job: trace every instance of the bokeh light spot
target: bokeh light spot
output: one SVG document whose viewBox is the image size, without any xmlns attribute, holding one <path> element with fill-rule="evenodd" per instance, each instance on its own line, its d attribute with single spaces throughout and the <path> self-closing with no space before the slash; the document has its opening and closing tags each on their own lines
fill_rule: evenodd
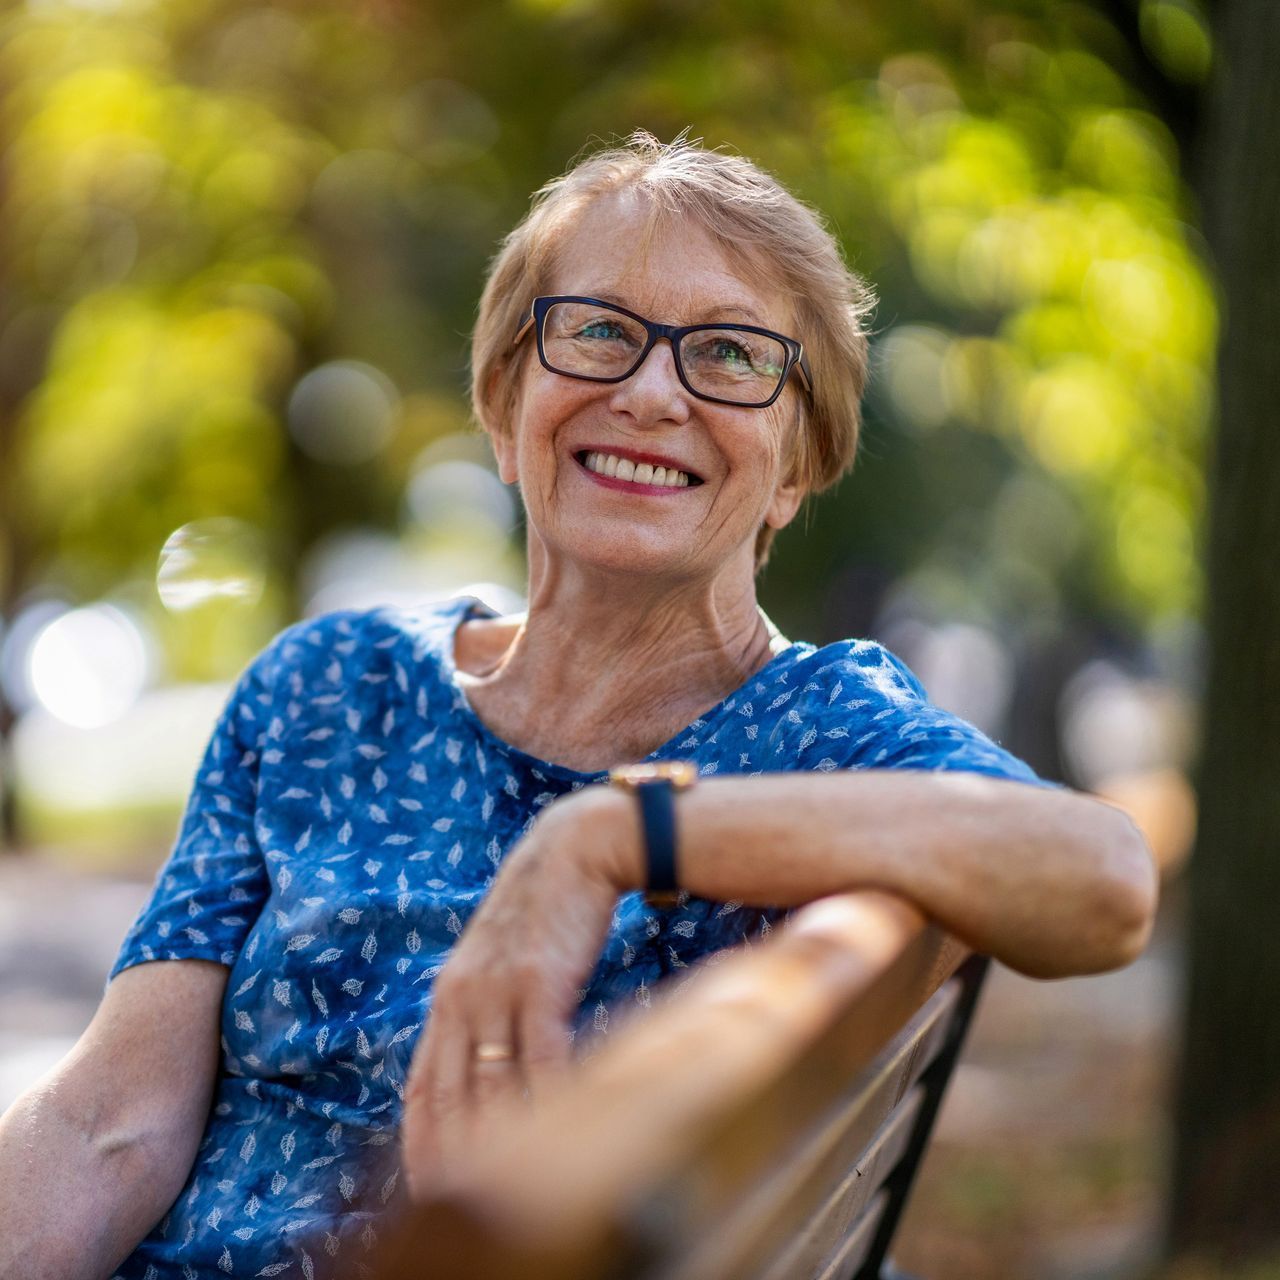
<svg viewBox="0 0 1280 1280">
<path fill-rule="evenodd" d="M 77 728 L 95 728 L 121 717 L 133 704 L 145 685 L 148 671 L 147 647 L 136 623 L 112 605 L 98 604 L 63 613 L 39 631 L 27 658 L 28 681 L 37 701 L 57 718 Z"/>
<path fill-rule="evenodd" d="M 267 557 L 260 535 L 251 525 L 231 518 L 212 518 L 186 524 L 170 535 L 161 551 L 156 581 L 157 591 L 163 604 L 172 611 L 182 612 L 220 598 L 251 606 L 262 597 L 267 571 Z"/>
<path fill-rule="evenodd" d="M 357 361 L 335 361 L 310 370 L 295 386 L 288 403 L 288 426 L 302 451 L 319 461 L 342 465 L 365 461 L 379 454 L 393 434 L 398 393 L 388 377 L 375 367 Z"/>
<path fill-rule="evenodd" d="M 901 420 L 908 426 L 924 430 L 936 428 L 950 416 L 951 408 L 944 372 L 950 342 L 947 334 L 931 326 L 898 326 L 888 334 L 879 346 L 879 355 L 882 362 L 884 386 Z"/>
</svg>

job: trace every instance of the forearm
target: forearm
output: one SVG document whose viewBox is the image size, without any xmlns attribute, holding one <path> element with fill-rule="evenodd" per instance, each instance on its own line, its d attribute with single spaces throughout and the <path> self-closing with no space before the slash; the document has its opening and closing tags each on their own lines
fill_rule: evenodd
<svg viewBox="0 0 1280 1280">
<path fill-rule="evenodd" d="M 71 1100 L 60 1097 L 56 1075 L 15 1102 L 0 1121 L 0 1275 L 35 1280 L 103 1280 L 161 1218 L 182 1185 L 186 1170 L 175 1167 L 182 1156 L 140 1130 L 95 1126 Z"/>
<path fill-rule="evenodd" d="M 878 888 L 900 894 L 971 946 L 1033 977 L 1102 971 L 1128 963 L 1142 950 L 1150 931 L 1158 886 L 1154 863 L 1141 836 L 1122 812 L 1089 797 L 965 773 L 870 770 L 824 774 L 780 774 L 706 779 L 677 799 L 680 883 L 698 897 L 784 907 L 855 888 Z M 620 891 L 644 886 L 644 869 L 638 809 L 630 796 L 595 788 L 590 798 L 611 837 L 604 854 Z"/>
</svg>

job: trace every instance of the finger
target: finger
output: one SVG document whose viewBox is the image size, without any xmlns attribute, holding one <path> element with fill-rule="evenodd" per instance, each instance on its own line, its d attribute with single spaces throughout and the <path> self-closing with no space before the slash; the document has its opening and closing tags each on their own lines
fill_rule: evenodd
<svg viewBox="0 0 1280 1280">
<path fill-rule="evenodd" d="M 466 1143 L 465 1127 L 467 1107 L 469 1034 L 466 1023 L 452 1013 L 452 1002 L 443 1001 L 436 1003 L 429 1020 L 419 1093 L 425 1112 L 430 1145 L 442 1173 L 455 1164 Z"/>
<path fill-rule="evenodd" d="M 559 1015 L 530 1004 L 522 1013 L 520 1024 L 521 1064 L 524 1081 L 530 1100 L 536 1103 L 548 1095 L 571 1061 L 572 1052 L 569 1028 Z"/>
<path fill-rule="evenodd" d="M 520 1100 L 523 1085 L 520 1062 L 521 1046 L 517 1036 L 515 1023 L 510 1013 L 487 1015 L 474 1026 L 471 1048 L 470 1102 L 476 1110 L 484 1111 Z M 509 1050 L 509 1056 L 502 1058 L 480 1056 L 480 1050 L 501 1048 Z"/>
</svg>

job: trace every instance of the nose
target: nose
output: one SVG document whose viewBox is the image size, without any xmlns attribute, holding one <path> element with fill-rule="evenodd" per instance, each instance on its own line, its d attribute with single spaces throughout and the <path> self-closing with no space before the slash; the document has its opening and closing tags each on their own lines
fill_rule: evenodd
<svg viewBox="0 0 1280 1280">
<path fill-rule="evenodd" d="M 691 397 L 680 381 L 676 369 L 674 351 L 668 339 L 660 338 L 636 370 L 627 379 L 615 385 L 609 406 L 613 412 L 634 418 L 640 426 L 662 421 L 682 423 L 689 418 Z"/>
</svg>

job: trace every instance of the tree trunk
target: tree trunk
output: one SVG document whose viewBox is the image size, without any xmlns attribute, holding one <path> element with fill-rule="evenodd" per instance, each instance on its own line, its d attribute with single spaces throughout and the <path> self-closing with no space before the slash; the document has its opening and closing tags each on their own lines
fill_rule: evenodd
<svg viewBox="0 0 1280 1280">
<path fill-rule="evenodd" d="M 1176 1103 L 1176 1141 L 1168 1245 L 1172 1255 L 1202 1254 L 1233 1263 L 1280 1251 L 1280 950 L 1274 928 L 1280 900 L 1280 349 L 1280 6 L 1273 0 L 1224 0 L 1214 8 L 1217 59 L 1201 178 L 1207 229 L 1223 301 L 1216 455 L 1211 474 L 1207 618 L 1208 664 L 1201 760 L 1198 769 L 1201 816 L 1197 847 L 1189 868 L 1189 969 L 1185 1025 Z"/>
</svg>

